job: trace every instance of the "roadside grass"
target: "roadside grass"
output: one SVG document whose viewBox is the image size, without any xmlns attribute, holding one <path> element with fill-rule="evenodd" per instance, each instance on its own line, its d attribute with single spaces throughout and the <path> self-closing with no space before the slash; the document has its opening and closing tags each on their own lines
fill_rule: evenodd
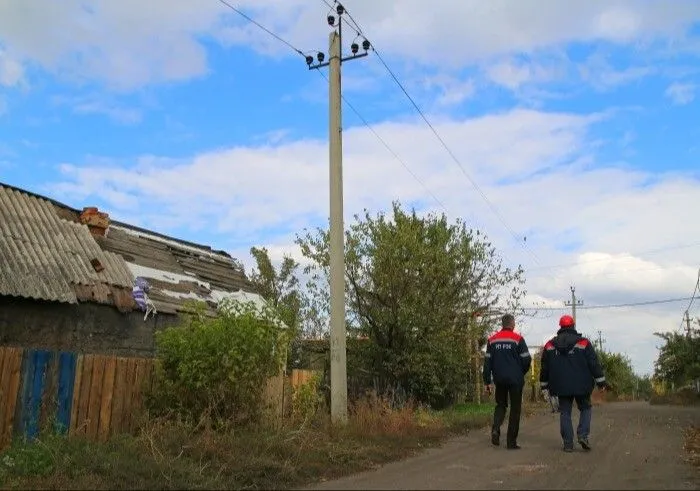
<svg viewBox="0 0 700 491">
<path fill-rule="evenodd" d="M 664 394 L 656 394 L 652 395 L 649 401 L 651 405 L 700 405 L 700 395 L 691 389 L 683 389 L 675 392 Z"/>
<path fill-rule="evenodd" d="M 700 467 L 700 426 L 692 426 L 686 430 L 684 449 L 685 448 L 687 455 L 687 460 L 692 466 Z"/>
<path fill-rule="evenodd" d="M 349 424 L 344 428 L 333 427 L 325 416 L 274 429 L 269 425 L 215 432 L 167 420 L 150 420 L 143 424 L 137 435 L 115 437 L 104 443 L 95 443 L 76 437 L 69 439 L 46 433 L 33 443 L 18 441 L 0 455 L 0 489 L 282 489 L 335 478 L 355 472 L 375 468 L 384 463 L 410 456 L 424 448 L 438 445 L 447 438 L 489 424 L 494 404 L 464 404 L 442 411 L 433 411 L 408 405 L 394 409 L 383 399 L 375 397 L 362 401 L 351 408 Z"/>
</svg>

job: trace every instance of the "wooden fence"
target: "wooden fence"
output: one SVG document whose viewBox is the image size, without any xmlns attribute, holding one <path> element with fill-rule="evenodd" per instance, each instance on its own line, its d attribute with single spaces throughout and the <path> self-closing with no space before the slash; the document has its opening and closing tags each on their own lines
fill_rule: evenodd
<svg viewBox="0 0 700 491">
<path fill-rule="evenodd" d="M 16 434 L 32 439 L 49 424 L 54 424 L 56 430 L 69 436 L 81 435 L 93 440 L 103 441 L 113 435 L 135 430 L 139 413 L 143 406 L 144 394 L 152 386 L 154 360 L 149 358 L 134 358 L 4 347 L 0 347 L 0 449 L 5 448 Z M 313 372 L 295 369 L 289 377 L 279 376 L 270 379 L 265 391 L 265 399 L 282 418 L 285 413 L 285 388 L 293 388 L 308 380 Z"/>
</svg>

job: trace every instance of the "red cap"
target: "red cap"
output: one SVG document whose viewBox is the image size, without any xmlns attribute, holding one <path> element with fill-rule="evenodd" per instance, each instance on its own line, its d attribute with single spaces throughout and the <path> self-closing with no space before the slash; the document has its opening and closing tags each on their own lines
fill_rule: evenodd
<svg viewBox="0 0 700 491">
<path fill-rule="evenodd" d="M 559 326 L 563 328 L 568 327 L 572 327 L 576 324 L 572 316 L 568 315 L 564 315 L 560 318 L 559 322 Z"/>
</svg>

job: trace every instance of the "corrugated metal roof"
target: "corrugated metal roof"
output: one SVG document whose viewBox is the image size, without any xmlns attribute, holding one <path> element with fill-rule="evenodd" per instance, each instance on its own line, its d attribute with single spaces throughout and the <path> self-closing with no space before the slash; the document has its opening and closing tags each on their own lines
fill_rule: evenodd
<svg viewBox="0 0 700 491">
<path fill-rule="evenodd" d="M 78 301 L 73 284 L 91 286 L 101 284 L 130 289 L 133 285 L 134 278 L 122 257 L 111 252 L 103 251 L 94 239 L 87 226 L 59 218 L 53 204 L 46 200 L 0 185 L 0 294 L 73 303 Z M 98 259 L 105 269 L 97 273 L 91 265 L 91 259 Z"/>
</svg>

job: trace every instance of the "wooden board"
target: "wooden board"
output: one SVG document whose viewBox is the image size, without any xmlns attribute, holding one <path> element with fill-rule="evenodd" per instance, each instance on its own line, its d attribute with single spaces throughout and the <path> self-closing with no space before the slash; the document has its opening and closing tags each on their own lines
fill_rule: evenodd
<svg viewBox="0 0 700 491">
<path fill-rule="evenodd" d="M 10 444 L 12 439 L 16 409 L 19 394 L 21 369 L 23 354 L 22 348 L 8 348 L 4 347 L 0 349 L 0 450 L 4 448 Z"/>
<path fill-rule="evenodd" d="M 111 415 L 113 396 L 116 365 L 116 357 L 110 357 L 105 360 L 102 393 L 100 408 L 100 413 L 98 431 L 98 439 L 101 441 L 106 441 L 110 433 Z"/>
</svg>

